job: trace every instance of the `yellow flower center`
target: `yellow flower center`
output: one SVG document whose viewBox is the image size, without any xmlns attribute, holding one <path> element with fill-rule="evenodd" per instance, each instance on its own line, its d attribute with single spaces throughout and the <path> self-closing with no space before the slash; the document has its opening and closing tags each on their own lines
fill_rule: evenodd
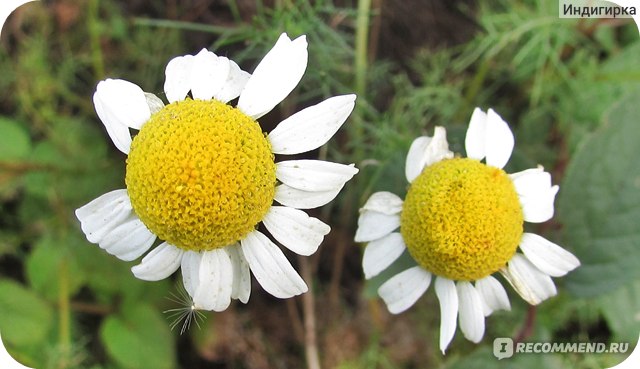
<svg viewBox="0 0 640 369">
<path fill-rule="evenodd" d="M 519 199 L 512 181 L 503 170 L 483 164 L 476 160 L 465 158 L 456 158 L 441 161 L 428 167 L 412 182 L 405 200 L 401 216 L 401 233 L 411 255 L 422 267 L 438 275 L 454 280 L 477 280 L 496 272 L 510 260 L 519 244 L 523 231 L 523 215 Z"/>
<path fill-rule="evenodd" d="M 161 239 L 181 248 L 194 251 L 209 250 L 229 245 L 242 239 L 257 226 L 271 206 L 274 196 L 276 179 L 274 157 L 270 144 L 256 122 L 237 109 L 215 100 L 187 100 L 169 104 L 153 115 L 134 138 L 127 161 L 126 184 L 133 208 L 144 224 Z"/>
</svg>

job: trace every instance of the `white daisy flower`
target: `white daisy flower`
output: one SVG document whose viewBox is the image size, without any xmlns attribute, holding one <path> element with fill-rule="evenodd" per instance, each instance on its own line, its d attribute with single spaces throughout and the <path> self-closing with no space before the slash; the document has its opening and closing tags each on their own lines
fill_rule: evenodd
<svg viewBox="0 0 640 369">
<path fill-rule="evenodd" d="M 410 308 L 425 292 L 433 279 L 441 310 L 440 347 L 443 353 L 453 338 L 458 322 L 465 337 L 476 344 L 483 338 L 486 317 L 496 310 L 511 308 L 506 291 L 492 274 L 500 272 L 524 300 L 535 305 L 557 293 L 551 277 L 560 277 L 579 266 L 579 261 L 573 254 L 538 235 L 523 231 L 523 221 L 535 223 L 547 221 L 553 216 L 555 196 L 559 188 L 551 183 L 551 175 L 540 167 L 512 174 L 505 173 L 502 169 L 510 158 L 514 145 L 514 137 L 506 122 L 491 109 L 486 113 L 476 108 L 471 118 L 465 141 L 468 158 L 455 157 L 449 150 L 444 127 L 436 127 L 433 137 L 422 136 L 413 141 L 408 153 L 405 174 L 410 185 L 405 200 L 389 192 L 375 192 L 361 209 L 355 241 L 368 243 L 364 251 L 363 268 L 366 279 L 374 277 L 391 265 L 406 249 L 418 265 L 393 276 L 377 290 L 391 313 L 398 314 Z"/>
<path fill-rule="evenodd" d="M 260 222 L 283 246 L 300 255 L 309 255 L 315 252 L 330 229 L 328 225 L 300 210 L 319 207 L 334 199 L 346 182 L 359 171 L 354 166 L 315 160 L 274 161 L 274 154 L 291 155 L 311 151 L 326 143 L 342 125 L 354 108 L 355 95 L 336 96 L 296 113 L 278 124 L 267 136 L 255 120 L 270 111 L 288 95 L 300 81 L 307 64 L 307 44 L 305 36 L 292 40 L 283 33 L 252 74 L 243 71 L 233 61 L 203 49 L 199 54 L 176 57 L 167 64 L 164 89 L 169 103 L 166 107 L 159 98 L 124 80 L 108 79 L 99 83 L 93 98 L 97 113 L 117 148 L 127 155 L 126 188 L 104 194 L 75 211 L 87 239 L 122 260 L 129 261 L 142 256 L 158 238 L 164 241 L 147 254 L 132 270 L 137 278 L 150 281 L 162 280 L 181 268 L 184 286 L 198 309 L 221 311 L 229 306 L 231 298 L 247 303 L 251 290 L 250 270 L 265 290 L 277 298 L 287 298 L 306 292 L 307 286 L 277 245 L 256 228 Z M 140 130 L 132 140 L 129 128 Z M 226 103 L 239 97 L 236 108 Z"/>
</svg>

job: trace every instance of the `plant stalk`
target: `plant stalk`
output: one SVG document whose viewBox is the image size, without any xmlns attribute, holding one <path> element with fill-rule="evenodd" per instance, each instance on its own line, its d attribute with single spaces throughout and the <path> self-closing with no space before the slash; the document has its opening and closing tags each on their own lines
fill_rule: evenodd
<svg viewBox="0 0 640 369">
<path fill-rule="evenodd" d="M 302 277 L 309 287 L 309 291 L 302 295 L 304 329 L 304 337 L 307 366 L 308 369 L 321 369 L 317 340 L 316 323 L 315 304 L 313 290 L 313 285 L 311 268 L 307 257 L 301 257 L 299 258 Z"/>
</svg>

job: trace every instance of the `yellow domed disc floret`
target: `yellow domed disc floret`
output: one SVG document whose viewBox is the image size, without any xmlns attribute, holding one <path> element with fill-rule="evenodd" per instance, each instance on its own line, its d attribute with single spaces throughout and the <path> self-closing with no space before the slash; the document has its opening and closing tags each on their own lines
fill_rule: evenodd
<svg viewBox="0 0 640 369">
<path fill-rule="evenodd" d="M 411 255 L 421 266 L 437 275 L 453 280 L 477 280 L 496 272 L 510 260 L 519 244 L 523 231 L 523 215 L 519 199 L 512 181 L 503 170 L 483 164 L 476 160 L 465 158 L 455 158 L 438 162 L 426 168 L 412 183 L 405 200 L 401 216 L 401 233 Z"/>
<path fill-rule="evenodd" d="M 158 237 L 182 249 L 198 251 L 223 247 L 239 241 L 254 229 L 268 211 L 273 201 L 276 182 L 274 156 L 269 142 L 255 121 L 237 109 L 214 100 L 186 100 L 169 104 L 153 115 L 133 140 L 127 161 L 126 184 L 133 208 L 144 224 Z"/>
</svg>

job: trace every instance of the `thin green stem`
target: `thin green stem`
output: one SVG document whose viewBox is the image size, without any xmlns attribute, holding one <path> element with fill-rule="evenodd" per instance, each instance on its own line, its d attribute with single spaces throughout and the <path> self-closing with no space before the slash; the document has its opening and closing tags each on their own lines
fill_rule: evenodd
<svg viewBox="0 0 640 369">
<path fill-rule="evenodd" d="M 369 22 L 370 16 L 371 0 L 359 0 L 358 5 L 356 25 L 355 54 L 355 90 L 357 95 L 364 95 L 366 88 L 366 76 L 368 63 L 367 58 L 368 54 L 367 50 L 368 46 Z"/>
<path fill-rule="evenodd" d="M 103 55 L 100 42 L 99 8 L 99 0 L 90 0 L 88 4 L 87 17 L 89 38 L 90 42 L 92 66 L 95 78 L 99 80 L 103 79 L 105 74 Z"/>
<path fill-rule="evenodd" d="M 366 95 L 366 80 L 368 64 L 368 45 L 369 25 L 371 6 L 371 0 L 359 0 L 358 4 L 356 24 L 355 47 L 355 57 L 354 62 L 355 76 L 354 87 L 356 95 L 362 100 Z M 359 104 L 356 104 L 356 111 L 350 124 L 351 130 L 351 140 L 354 144 L 354 156 L 358 161 L 363 159 L 364 151 L 364 123 L 363 110 L 359 108 Z"/>
<path fill-rule="evenodd" d="M 242 19 L 240 13 L 236 0 L 228 0 L 228 5 L 233 18 L 235 23 L 241 23 Z"/>
<path fill-rule="evenodd" d="M 62 354 L 59 364 L 59 368 L 66 368 L 70 362 L 71 344 L 71 335 L 70 320 L 71 310 L 70 306 L 69 273 L 67 260 L 63 259 L 62 263 L 60 264 L 58 276 L 59 293 L 58 294 L 59 322 L 59 344 Z"/>
<path fill-rule="evenodd" d="M 460 110 L 460 113 L 457 119 L 464 120 L 464 114 L 474 107 L 478 95 L 483 85 L 488 73 L 490 64 L 490 59 L 485 59 L 480 65 L 472 80 L 469 85 L 464 97 L 465 108 Z"/>
<path fill-rule="evenodd" d="M 228 27 L 182 21 L 169 20 L 163 19 L 158 19 L 140 18 L 138 17 L 133 19 L 133 24 L 136 26 L 155 27 L 175 29 L 190 31 L 203 32 L 215 34 L 224 34 L 235 33 L 244 31 L 244 27 Z"/>
<path fill-rule="evenodd" d="M 261 17 L 264 16 L 264 5 L 262 0 L 257 0 L 255 1 L 256 7 L 256 15 L 257 17 Z"/>
</svg>

